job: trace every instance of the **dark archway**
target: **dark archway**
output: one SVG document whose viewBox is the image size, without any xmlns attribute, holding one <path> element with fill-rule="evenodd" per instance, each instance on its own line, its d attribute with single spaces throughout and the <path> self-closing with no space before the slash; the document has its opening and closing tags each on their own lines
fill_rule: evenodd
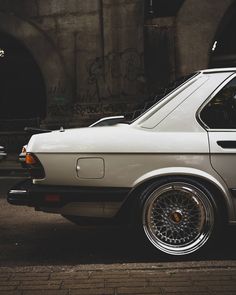
<svg viewBox="0 0 236 295">
<path fill-rule="evenodd" d="M 184 2 L 178 14 L 176 21 L 176 52 L 177 70 L 178 76 L 182 76 L 200 69 L 203 69 L 209 67 L 210 52 L 213 45 L 218 28 L 222 21 L 226 12 L 235 0 L 226 0 L 222 1 L 218 0 L 217 1 L 211 0 L 198 1 L 194 0 L 189 0 Z"/>
<path fill-rule="evenodd" d="M 234 2 L 229 8 L 224 17 L 218 29 L 218 31 L 213 42 L 210 55 L 211 56 L 209 65 L 211 68 L 218 67 L 236 67 L 236 2 Z"/>
<path fill-rule="evenodd" d="M 1 91 L 0 98 L 0 125 L 1 131 L 10 129 L 19 130 L 23 128 L 27 123 L 28 120 L 32 124 L 36 124 L 31 121 L 36 121 L 38 122 L 46 116 L 46 91 L 44 81 L 40 69 L 29 51 L 20 41 L 6 33 L 0 32 L 0 87 Z"/>
</svg>

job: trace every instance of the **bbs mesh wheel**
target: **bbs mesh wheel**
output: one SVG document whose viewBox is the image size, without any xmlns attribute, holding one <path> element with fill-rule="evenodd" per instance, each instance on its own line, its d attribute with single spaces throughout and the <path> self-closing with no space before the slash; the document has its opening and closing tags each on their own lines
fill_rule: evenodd
<svg viewBox="0 0 236 295">
<path fill-rule="evenodd" d="M 158 249 L 165 253 L 173 255 L 184 255 L 192 253 L 200 249 L 210 238 L 213 234 L 215 226 L 215 219 L 216 205 L 210 192 L 201 185 L 197 185 L 193 182 L 187 180 L 177 181 L 174 178 L 172 181 L 156 185 L 147 190 L 142 197 L 142 225 L 144 233 L 150 242 Z"/>
</svg>

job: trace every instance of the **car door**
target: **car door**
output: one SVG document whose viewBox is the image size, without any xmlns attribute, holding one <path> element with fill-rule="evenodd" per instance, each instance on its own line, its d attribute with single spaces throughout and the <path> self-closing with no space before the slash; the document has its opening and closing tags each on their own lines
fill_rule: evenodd
<svg viewBox="0 0 236 295">
<path fill-rule="evenodd" d="M 224 180 L 230 189 L 236 189 L 236 78 L 234 75 L 230 80 L 226 81 L 220 90 L 216 92 L 203 108 L 200 114 L 201 121 L 205 124 L 208 132 L 210 156 L 211 165 Z"/>
</svg>

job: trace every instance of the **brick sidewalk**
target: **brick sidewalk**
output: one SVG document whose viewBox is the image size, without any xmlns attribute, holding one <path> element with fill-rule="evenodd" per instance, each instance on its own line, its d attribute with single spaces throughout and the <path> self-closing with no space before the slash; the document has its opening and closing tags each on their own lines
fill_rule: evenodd
<svg viewBox="0 0 236 295">
<path fill-rule="evenodd" d="M 109 294 L 113 295 L 130 294 L 136 294 L 175 295 L 182 294 L 189 295 L 193 294 L 198 295 L 223 294 L 232 295 L 236 295 L 236 262 L 230 261 L 226 262 L 215 261 L 211 262 L 194 262 L 151 264 L 152 263 L 97 265 L 87 265 L 58 267 L 54 266 L 20 267 L 14 268 L 0 267 L 0 295 L 36 295 L 40 294 L 53 295 L 74 295 L 78 294 L 95 295 L 102 295 Z"/>
</svg>

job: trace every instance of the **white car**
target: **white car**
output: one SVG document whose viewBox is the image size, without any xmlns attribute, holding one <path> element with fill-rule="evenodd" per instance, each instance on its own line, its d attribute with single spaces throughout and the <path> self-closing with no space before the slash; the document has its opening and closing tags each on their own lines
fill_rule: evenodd
<svg viewBox="0 0 236 295">
<path fill-rule="evenodd" d="M 204 70 L 197 72 L 132 122 L 128 124 L 120 123 L 113 126 L 92 128 L 64 129 L 32 136 L 27 146 L 26 163 L 30 171 L 32 180 L 28 180 L 13 187 L 8 194 L 8 200 L 11 204 L 33 206 L 38 210 L 60 214 L 73 221 L 78 222 L 83 218 L 107 221 L 116 220 L 134 224 L 142 231 L 144 237 L 160 251 L 173 255 L 184 255 L 198 251 L 215 239 L 222 227 L 227 224 L 236 224 L 236 68 Z"/>
<path fill-rule="evenodd" d="M 2 159 L 6 158 L 7 154 L 5 151 L 4 147 L 2 146 L 0 146 L 0 160 L 4 160 Z"/>
</svg>

